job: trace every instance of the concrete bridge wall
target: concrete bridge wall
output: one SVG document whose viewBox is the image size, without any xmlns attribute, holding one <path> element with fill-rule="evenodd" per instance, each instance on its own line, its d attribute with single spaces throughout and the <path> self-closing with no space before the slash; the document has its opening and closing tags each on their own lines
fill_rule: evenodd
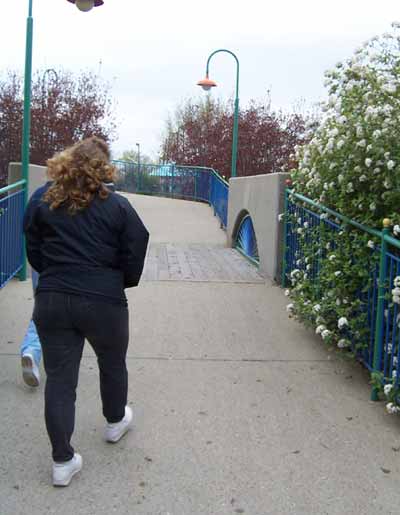
<svg viewBox="0 0 400 515">
<path fill-rule="evenodd" d="M 45 183 L 47 179 L 46 173 L 47 167 L 37 165 L 29 164 L 29 198 L 34 191 Z M 22 179 L 22 167 L 21 163 L 11 162 L 8 169 L 8 184 L 14 183 Z"/>
<path fill-rule="evenodd" d="M 265 276 L 280 283 L 282 244 L 282 234 L 283 224 L 278 222 L 278 215 L 283 212 L 285 181 L 289 174 L 279 173 L 262 175 L 233 178 L 229 181 L 230 188 L 229 193 L 227 234 L 229 247 L 234 245 L 236 232 L 241 220 L 245 214 L 250 213 L 256 235 L 260 260 L 260 273 Z"/>
</svg>

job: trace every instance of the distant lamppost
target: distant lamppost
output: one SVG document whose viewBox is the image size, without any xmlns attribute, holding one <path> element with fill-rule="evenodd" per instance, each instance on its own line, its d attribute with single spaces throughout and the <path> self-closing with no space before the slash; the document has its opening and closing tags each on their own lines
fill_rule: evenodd
<svg viewBox="0 0 400 515">
<path fill-rule="evenodd" d="M 83 12 L 87 12 L 91 10 L 93 7 L 97 7 L 103 5 L 105 1 L 101 0 L 67 0 L 70 2 L 76 5 L 77 8 Z"/>
<path fill-rule="evenodd" d="M 231 177 L 236 177 L 237 160 L 238 138 L 238 127 L 239 105 L 239 61 L 237 57 L 234 53 L 229 50 L 225 49 L 220 49 L 211 53 L 207 60 L 206 71 L 206 77 L 198 82 L 197 85 L 201 86 L 203 90 L 208 91 L 212 88 L 217 86 L 216 82 L 209 79 L 209 64 L 211 59 L 214 55 L 218 53 L 223 52 L 227 53 L 233 56 L 236 62 L 236 85 L 234 117 L 233 132 L 232 152 L 231 171 Z"/>
<path fill-rule="evenodd" d="M 21 149 L 22 159 L 22 177 L 25 181 L 24 192 L 24 206 L 26 206 L 28 200 L 29 178 L 30 135 L 31 115 L 31 93 L 32 71 L 33 35 L 33 0 L 28 0 L 28 11 L 26 35 L 25 65 L 24 82 L 24 101 L 22 145 Z M 67 0 L 75 4 L 81 11 L 87 11 L 95 7 L 103 5 L 103 0 Z M 26 254 L 25 245 L 23 245 L 24 252 L 23 267 L 20 274 L 22 280 L 26 279 Z"/>
<path fill-rule="evenodd" d="M 42 86 L 43 98 L 44 96 L 44 95 L 46 87 L 46 80 L 49 75 L 52 74 L 54 79 L 57 84 L 58 80 L 58 74 L 55 69 L 49 68 L 51 69 L 46 69 L 43 74 L 42 81 Z"/>
<path fill-rule="evenodd" d="M 47 112 L 45 116 L 46 108 L 49 112 L 49 105 L 47 101 L 47 107 L 45 102 L 46 92 L 46 78 L 51 75 L 53 75 L 53 79 L 56 85 L 58 82 L 58 75 L 55 69 L 46 69 L 43 74 L 42 83 L 42 107 L 45 123 L 43 123 L 44 139 L 46 141 L 45 148 L 47 148 L 48 139 L 45 134 L 50 133 L 50 148 L 53 153 L 53 147 L 54 133 L 51 126 L 54 126 L 50 123 L 51 113 L 49 117 Z"/>
<path fill-rule="evenodd" d="M 141 170 L 140 153 L 140 143 L 136 143 L 137 150 L 138 168 L 138 183 L 139 191 L 141 188 Z"/>
<path fill-rule="evenodd" d="M 138 162 L 139 168 L 140 166 L 140 143 L 136 143 L 137 150 Z"/>
</svg>

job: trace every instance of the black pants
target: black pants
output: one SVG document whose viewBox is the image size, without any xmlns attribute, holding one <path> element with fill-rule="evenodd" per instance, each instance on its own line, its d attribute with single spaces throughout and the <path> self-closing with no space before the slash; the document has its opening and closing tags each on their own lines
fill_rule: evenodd
<svg viewBox="0 0 400 515">
<path fill-rule="evenodd" d="M 128 320 L 128 308 L 123 305 L 112 304 L 80 296 L 54 292 L 41 292 L 36 295 L 33 319 L 37 328 L 43 350 L 44 364 L 47 376 L 45 391 L 45 415 L 46 425 L 53 451 L 53 461 L 62 462 L 70 460 L 75 454 L 70 442 L 74 428 L 76 391 L 78 380 L 79 368 L 85 337 L 96 352 L 100 374 L 100 389 L 104 416 L 109 423 L 119 422 L 124 417 L 127 400 L 128 376 L 126 366 L 126 355 L 129 337 Z"/>
</svg>

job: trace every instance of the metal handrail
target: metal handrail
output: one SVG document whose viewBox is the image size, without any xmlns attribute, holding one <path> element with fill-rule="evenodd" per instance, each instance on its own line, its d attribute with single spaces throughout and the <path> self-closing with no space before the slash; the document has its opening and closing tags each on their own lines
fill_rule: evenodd
<svg viewBox="0 0 400 515">
<path fill-rule="evenodd" d="M 372 235 L 381 238 L 383 234 L 382 231 L 377 230 L 364 225 L 339 213 L 308 198 L 302 195 L 297 193 L 290 189 L 287 189 L 287 193 L 294 196 L 295 198 L 331 215 L 346 223 L 351 225 Z M 400 248 L 400 244 L 397 240 L 393 239 L 397 247 Z"/>
<path fill-rule="evenodd" d="M 25 185 L 27 181 L 24 179 L 21 180 L 8 186 L 7 186 L 0 189 L 0 195 L 8 192 L 9 191 L 21 186 Z"/>
<path fill-rule="evenodd" d="M 182 168 L 195 168 L 201 170 L 208 171 L 212 173 L 222 182 L 229 187 L 229 182 L 220 175 L 217 171 L 212 168 L 208 167 L 197 166 L 183 165 L 176 165 L 177 167 Z"/>
<path fill-rule="evenodd" d="M 25 264 L 24 245 L 24 241 L 22 229 L 22 222 L 24 211 L 24 200 L 26 188 L 26 182 L 24 179 L 0 189 L 0 285 L 0 289 L 14 277 L 19 274 L 21 280 L 25 279 L 24 272 Z"/>
<path fill-rule="evenodd" d="M 370 368 L 372 372 L 380 372 L 381 368 L 382 356 L 384 351 L 383 344 L 385 328 L 385 308 L 387 284 L 387 259 L 390 255 L 388 251 L 388 243 L 397 249 L 400 249 L 400 241 L 389 234 L 390 230 L 391 221 L 387 218 L 383 220 L 383 230 L 379 230 L 369 227 L 316 202 L 288 188 L 285 191 L 285 206 L 284 213 L 286 217 L 288 212 L 289 200 L 296 199 L 317 209 L 330 215 L 343 222 L 380 239 L 380 247 L 376 250 L 380 253 L 376 286 L 377 290 L 377 299 L 373 339 L 373 358 L 370 364 Z M 286 282 L 287 257 L 288 245 L 288 219 L 285 220 L 283 235 L 283 258 L 282 285 L 285 286 Z M 371 400 L 378 400 L 378 389 L 374 386 L 371 393 Z M 316 212 L 314 216 L 319 216 Z M 397 261 L 400 259 L 396 257 Z"/>
<path fill-rule="evenodd" d="M 139 170 L 139 164 L 132 161 L 112 160 L 122 174 L 122 179 L 117 186 L 131 193 L 139 193 L 182 198 L 208 203 L 214 208 L 214 214 L 220 218 L 222 228 L 226 228 L 227 222 L 227 208 L 229 189 L 229 183 L 213 169 L 209 167 L 182 165 L 175 163 L 151 164 L 142 164 Z M 158 184 L 150 184 L 144 185 L 142 181 L 146 178 L 163 181 Z"/>
</svg>

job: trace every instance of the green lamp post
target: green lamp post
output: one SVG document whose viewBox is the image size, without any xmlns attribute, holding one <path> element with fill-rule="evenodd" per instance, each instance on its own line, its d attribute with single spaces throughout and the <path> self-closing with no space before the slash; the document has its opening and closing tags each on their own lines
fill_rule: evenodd
<svg viewBox="0 0 400 515">
<path fill-rule="evenodd" d="M 197 85 L 201 86 L 205 91 L 209 91 L 212 87 L 216 87 L 218 85 L 215 82 L 209 79 L 209 67 L 210 61 L 213 56 L 218 53 L 223 52 L 227 53 L 233 56 L 236 62 L 236 89 L 234 107 L 233 139 L 232 146 L 231 177 L 236 177 L 237 161 L 238 137 L 238 129 L 239 107 L 239 61 L 237 57 L 234 53 L 229 50 L 225 49 L 218 49 L 210 54 L 207 61 L 206 70 L 206 77 L 198 82 Z"/>
<path fill-rule="evenodd" d="M 141 174 L 141 170 L 140 151 L 140 143 L 136 143 L 137 151 L 138 169 L 138 193 L 140 193 L 142 185 Z"/>
<path fill-rule="evenodd" d="M 32 71 L 33 31 L 33 0 L 29 0 L 26 36 L 25 66 L 24 83 L 24 100 L 22 144 L 21 150 L 22 158 L 22 177 L 25 181 L 24 190 L 24 208 L 28 201 L 29 179 L 30 136 L 31 112 L 31 93 Z M 90 11 L 93 7 L 97 7 L 104 4 L 103 0 L 67 0 L 75 4 L 78 9 L 85 12 Z M 26 250 L 24 243 L 23 248 L 23 266 L 20 273 L 21 280 L 26 280 Z"/>
<path fill-rule="evenodd" d="M 29 0 L 26 36 L 25 68 L 24 81 L 24 98 L 23 121 L 22 144 L 21 152 L 22 170 L 22 177 L 25 181 L 23 203 L 24 207 L 26 206 L 28 201 L 29 179 L 29 166 L 30 124 L 31 118 L 30 114 L 31 100 L 32 57 L 33 33 L 33 19 L 32 15 L 33 5 L 33 0 Z M 20 279 L 25 281 L 27 271 L 26 252 L 25 243 L 23 243 L 23 265 L 20 274 Z"/>
</svg>

